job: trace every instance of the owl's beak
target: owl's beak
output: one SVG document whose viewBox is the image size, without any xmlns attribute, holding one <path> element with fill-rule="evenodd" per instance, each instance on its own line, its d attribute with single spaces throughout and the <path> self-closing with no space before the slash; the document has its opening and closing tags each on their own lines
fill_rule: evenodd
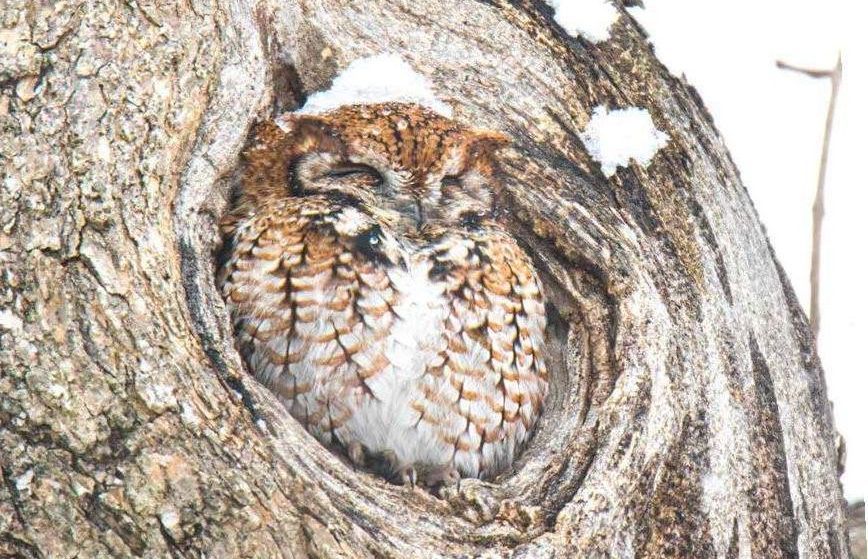
<svg viewBox="0 0 868 559">
<path fill-rule="evenodd" d="M 413 207 L 414 213 L 414 217 L 416 221 L 417 226 L 417 230 L 421 230 L 424 225 L 425 221 L 425 214 L 422 203 L 421 201 L 417 199 Z"/>
</svg>

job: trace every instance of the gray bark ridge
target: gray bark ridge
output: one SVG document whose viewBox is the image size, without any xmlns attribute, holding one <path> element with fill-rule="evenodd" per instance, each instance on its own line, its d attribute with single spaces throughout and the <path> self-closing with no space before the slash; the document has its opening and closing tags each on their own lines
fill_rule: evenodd
<svg viewBox="0 0 868 559">
<path fill-rule="evenodd" d="M 0 532 L 0 556 L 47 557 L 848 557 L 830 406 L 810 330 L 722 140 L 695 92 L 658 63 L 643 31 L 622 7 L 609 40 L 595 44 L 566 35 L 543 2 L 339 1 L 37 2 L 6 0 L 0 13 Z M 245 371 L 234 349 L 225 309 L 214 285 L 215 224 L 227 206 L 239 154 L 254 123 L 300 104 L 354 58 L 394 51 L 428 77 L 462 122 L 509 133 L 514 139 L 503 166 L 512 228 L 535 257 L 558 317 L 552 327 L 553 394 L 537 434 L 513 473 L 491 483 L 467 480 L 441 498 L 396 486 L 356 470 L 315 442 Z M 645 108 L 671 139 L 646 168 L 633 164 L 606 178 L 579 138 L 596 106 Z"/>
</svg>

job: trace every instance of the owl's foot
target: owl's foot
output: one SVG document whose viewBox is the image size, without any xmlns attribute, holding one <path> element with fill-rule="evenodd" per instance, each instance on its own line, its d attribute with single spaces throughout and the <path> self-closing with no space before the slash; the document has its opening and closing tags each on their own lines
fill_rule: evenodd
<svg viewBox="0 0 868 559">
<path fill-rule="evenodd" d="M 389 474 L 388 479 L 393 483 L 413 487 L 417 485 L 418 480 L 417 471 L 414 465 L 402 462 L 394 451 L 390 450 L 380 452 L 380 456 L 384 463 L 386 470 Z"/>
<path fill-rule="evenodd" d="M 411 487 L 415 487 L 417 485 L 418 479 L 416 468 L 411 465 L 400 468 L 396 475 L 395 479 L 402 485 Z"/>
<path fill-rule="evenodd" d="M 460 484 L 461 478 L 460 473 L 452 463 L 434 466 L 424 464 L 420 468 L 420 473 L 421 483 L 425 486 L 430 488 L 455 486 Z"/>
<path fill-rule="evenodd" d="M 394 484 L 414 487 L 418 486 L 430 489 L 458 486 L 461 479 L 460 473 L 453 463 L 434 465 L 422 462 L 408 463 L 400 459 L 396 452 L 390 449 L 373 452 L 368 451 L 359 443 L 350 443 L 347 447 L 347 453 L 352 463 L 359 467 L 368 466 Z"/>
<path fill-rule="evenodd" d="M 418 486 L 430 489 L 455 486 L 460 483 L 461 476 L 453 464 L 434 466 L 427 464 L 417 463 L 412 465 L 405 465 L 398 468 L 393 478 L 394 482 L 407 486 L 414 487 Z"/>
<path fill-rule="evenodd" d="M 382 475 L 392 483 L 403 485 L 415 486 L 417 481 L 416 471 L 412 464 L 407 464 L 399 459 L 398 455 L 392 450 L 388 449 L 371 453 L 367 455 L 373 469 Z"/>
</svg>

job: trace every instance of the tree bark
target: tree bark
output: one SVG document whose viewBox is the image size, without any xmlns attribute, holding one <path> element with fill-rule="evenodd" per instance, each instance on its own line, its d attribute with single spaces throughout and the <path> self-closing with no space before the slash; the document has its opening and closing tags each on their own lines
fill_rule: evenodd
<svg viewBox="0 0 868 559">
<path fill-rule="evenodd" d="M 407 0 L 50 1 L 3 0 L 0 12 L 0 382 L 0 555 L 32 557 L 165 557 L 848 557 L 844 510 L 837 473 L 831 412 L 811 332 L 725 146 L 696 93 L 657 61 L 643 31 L 623 8 L 610 40 L 597 44 L 567 36 L 540 1 Z M 353 468 L 314 441 L 244 369 L 234 347 L 225 307 L 214 286 L 215 223 L 225 210 L 240 152 L 253 123 L 302 104 L 307 94 L 324 88 L 351 60 L 379 52 L 396 52 L 429 78 L 462 122 L 505 132 L 515 139 L 504 164 L 511 228 L 532 253 L 560 318 L 550 326 L 553 390 L 536 436 L 513 472 L 491 483 L 467 480 L 440 496 L 396 486 Z M 633 164 L 606 179 L 579 139 L 595 105 L 644 107 L 671 140 L 646 169 Z"/>
</svg>

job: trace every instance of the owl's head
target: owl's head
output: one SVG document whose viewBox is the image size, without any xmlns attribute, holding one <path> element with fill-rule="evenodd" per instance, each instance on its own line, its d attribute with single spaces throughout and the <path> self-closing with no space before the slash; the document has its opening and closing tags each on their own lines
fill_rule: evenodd
<svg viewBox="0 0 868 559">
<path fill-rule="evenodd" d="M 387 103 L 342 107 L 324 115 L 287 114 L 260 130 L 258 141 L 247 154 L 249 170 L 244 181 L 245 195 L 269 197 L 319 195 L 333 196 L 367 209 L 399 233 L 409 235 L 431 228 L 471 226 L 490 216 L 497 188 L 494 169 L 496 151 L 507 142 L 506 136 L 498 133 L 472 130 L 416 104 Z"/>
</svg>

